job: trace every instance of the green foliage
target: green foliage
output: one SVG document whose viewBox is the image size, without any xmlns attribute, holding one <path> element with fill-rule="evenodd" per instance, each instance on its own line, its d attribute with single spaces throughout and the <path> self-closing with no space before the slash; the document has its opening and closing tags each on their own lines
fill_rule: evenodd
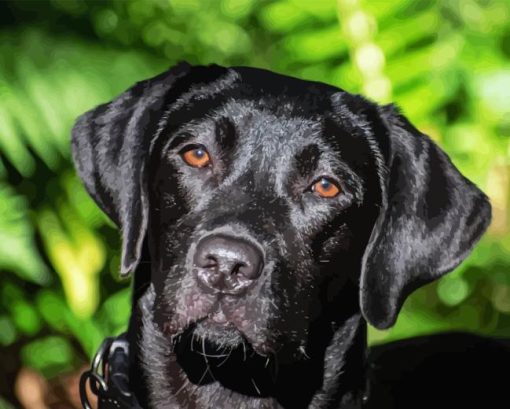
<svg viewBox="0 0 510 409">
<path fill-rule="evenodd" d="M 54 336 L 36 339 L 24 346 L 21 352 L 21 356 L 23 360 L 27 365 L 39 370 L 44 371 L 48 376 L 70 368 L 70 364 L 73 360 L 73 350 L 68 340 L 62 337 Z"/>
<path fill-rule="evenodd" d="M 69 134 L 75 117 L 101 102 L 107 101 L 135 82 L 155 74 L 181 59 L 197 63 L 243 64 L 264 67 L 303 78 L 331 83 L 353 92 L 360 92 L 380 103 L 395 101 L 418 127 L 433 137 L 451 156 L 455 164 L 490 195 L 494 210 L 492 229 L 465 263 L 445 278 L 418 291 L 407 302 L 395 327 L 389 331 L 370 330 L 371 343 L 448 329 L 466 329 L 496 335 L 510 335 L 510 239 L 508 207 L 510 175 L 508 138 L 510 134 L 510 4 L 505 0 L 404 1 L 360 0 L 284 0 L 266 1 L 246 0 L 98 1 L 88 0 L 50 0 L 34 2 L 3 1 L 0 13 L 18 19 L 19 24 L 0 27 L 0 346 L 21 344 L 21 361 L 49 376 L 74 367 L 89 358 L 103 337 L 123 331 L 129 315 L 129 284 L 117 281 L 119 239 L 114 227 L 91 201 L 76 177 L 70 161 Z"/>
<path fill-rule="evenodd" d="M 32 238 L 34 230 L 27 213 L 27 205 L 25 197 L 17 195 L 10 186 L 0 183 L 0 213 L 2 216 L 0 219 L 0 242 L 3 243 L 0 249 L 0 268 L 15 271 L 24 279 L 39 284 L 48 284 L 51 279 L 50 275 L 40 256 L 36 250 Z"/>
</svg>

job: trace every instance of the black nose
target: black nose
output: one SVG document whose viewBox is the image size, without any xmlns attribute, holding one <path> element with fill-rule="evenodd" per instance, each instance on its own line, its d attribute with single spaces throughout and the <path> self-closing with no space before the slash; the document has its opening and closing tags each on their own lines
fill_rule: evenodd
<svg viewBox="0 0 510 409">
<path fill-rule="evenodd" d="M 240 295 L 251 285 L 252 285 L 261 274 L 263 267 L 263 256 L 261 250 L 255 245 L 244 239 L 232 236 L 215 234 L 207 236 L 201 239 L 197 245 L 193 259 L 194 263 L 197 268 L 197 277 L 199 282 L 208 289 L 227 294 L 236 295 Z"/>
</svg>

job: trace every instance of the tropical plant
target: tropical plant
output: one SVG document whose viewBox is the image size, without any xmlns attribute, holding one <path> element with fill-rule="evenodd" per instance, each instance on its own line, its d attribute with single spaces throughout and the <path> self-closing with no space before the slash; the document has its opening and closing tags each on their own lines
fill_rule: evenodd
<svg viewBox="0 0 510 409">
<path fill-rule="evenodd" d="M 117 280 L 119 237 L 113 225 L 97 208 L 80 185 L 70 161 L 69 136 L 75 117 L 101 102 L 107 101 L 135 82 L 155 74 L 179 60 L 200 63 L 237 64 L 259 66 L 303 78 L 327 82 L 383 103 L 395 101 L 418 127 L 435 139 L 451 156 L 456 165 L 490 195 L 495 216 L 489 233 L 464 265 L 438 282 L 420 290 L 408 300 L 396 326 L 390 331 L 370 331 L 372 343 L 451 328 L 510 336 L 510 239 L 508 215 L 509 186 L 510 86 L 510 4 L 506 0 L 396 1 L 366 0 L 286 0 L 266 1 L 244 0 L 134 0 L 128 1 L 50 0 L 34 2 L 3 1 L 0 8 L 0 166 L 0 394 L 13 401 L 13 379 L 20 366 L 34 367 L 48 378 L 75 368 L 87 361 L 103 337 L 123 331 L 129 315 L 129 284 Z"/>
</svg>

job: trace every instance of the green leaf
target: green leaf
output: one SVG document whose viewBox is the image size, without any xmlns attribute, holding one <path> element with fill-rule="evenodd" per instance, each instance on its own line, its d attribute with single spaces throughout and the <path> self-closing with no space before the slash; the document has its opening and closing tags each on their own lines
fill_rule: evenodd
<svg viewBox="0 0 510 409">
<path fill-rule="evenodd" d="M 9 345 L 15 341 L 17 337 L 17 332 L 15 327 L 11 320 L 8 316 L 0 316 L 0 345 L 5 346 Z"/>
<path fill-rule="evenodd" d="M 89 318 L 94 312 L 99 302 L 98 295 L 98 275 L 105 263 L 105 249 L 100 239 L 84 224 L 77 218 L 72 208 L 63 202 L 60 207 L 61 221 L 54 211 L 47 209 L 43 210 L 38 216 L 39 230 L 50 259 L 61 280 L 66 296 L 71 308 L 76 315 L 83 318 Z"/>
<path fill-rule="evenodd" d="M 131 313 L 131 288 L 125 288 L 113 294 L 106 299 L 98 313 L 98 319 L 103 325 L 109 333 L 117 334 L 125 330 Z"/>
<path fill-rule="evenodd" d="M 289 58 L 296 61 L 303 62 L 318 62 L 333 58 L 337 58 L 346 52 L 346 46 L 341 37 L 341 33 L 338 26 L 334 25 L 329 27 L 318 30 L 309 31 L 305 33 L 300 33 L 287 36 L 283 42 L 283 47 Z"/>
<path fill-rule="evenodd" d="M 50 283 L 51 277 L 46 267 L 40 257 L 34 241 L 34 231 L 28 213 L 26 200 L 21 196 L 17 195 L 12 188 L 0 182 L 0 269 L 5 269 L 13 272 L 22 278 L 38 284 L 45 285 Z"/>
<path fill-rule="evenodd" d="M 261 10 L 259 17 L 265 28 L 272 31 L 285 33 L 297 28 L 307 22 L 309 22 L 313 19 L 311 15 L 297 5 L 290 1 L 280 1 L 269 4 Z"/>
<path fill-rule="evenodd" d="M 466 280 L 461 277 L 447 276 L 440 280 L 437 287 L 438 296 L 443 303 L 449 306 L 455 306 L 459 304 L 465 300 L 468 296 L 470 292 L 470 288 L 469 284 Z"/>
<path fill-rule="evenodd" d="M 32 336 L 36 335 L 41 328 L 41 321 L 38 313 L 34 306 L 30 303 L 24 300 L 18 299 L 10 306 L 10 310 L 14 321 L 18 330 L 22 332 L 27 335 Z"/>
<path fill-rule="evenodd" d="M 74 355 L 73 349 L 69 341 L 62 337 L 56 336 L 51 336 L 36 340 L 24 346 L 21 351 L 21 358 L 24 364 L 37 370 L 42 372 L 48 376 L 60 372 L 64 369 L 72 367 L 71 366 Z"/>
</svg>

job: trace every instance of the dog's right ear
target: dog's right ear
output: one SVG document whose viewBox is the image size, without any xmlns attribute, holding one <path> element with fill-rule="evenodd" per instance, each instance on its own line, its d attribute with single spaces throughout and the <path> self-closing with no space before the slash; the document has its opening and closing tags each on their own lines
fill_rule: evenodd
<svg viewBox="0 0 510 409">
<path fill-rule="evenodd" d="M 146 162 L 151 142 L 157 131 L 160 120 L 166 108 L 179 95 L 172 95 L 176 82 L 189 73 L 191 66 L 186 63 L 180 63 L 167 71 L 155 77 L 138 83 L 110 102 L 99 106 L 79 117 L 72 131 L 72 156 L 79 175 L 89 193 L 98 205 L 115 223 L 121 230 L 122 236 L 121 276 L 125 277 L 137 266 L 140 256 L 148 222 L 147 195 L 145 183 Z"/>
</svg>

